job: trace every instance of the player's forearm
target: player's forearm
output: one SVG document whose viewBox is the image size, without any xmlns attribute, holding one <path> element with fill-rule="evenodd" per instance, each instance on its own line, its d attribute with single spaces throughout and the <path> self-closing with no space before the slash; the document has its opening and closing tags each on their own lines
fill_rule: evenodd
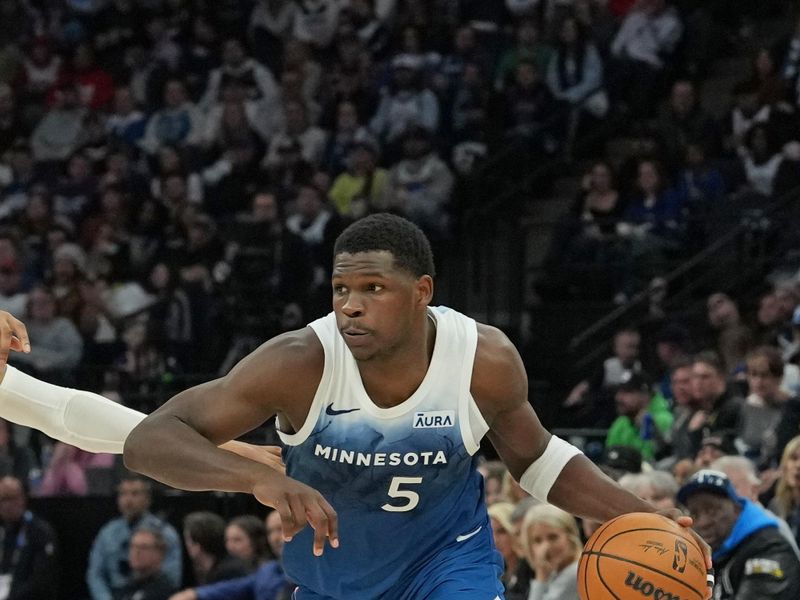
<svg viewBox="0 0 800 600">
<path fill-rule="evenodd" d="M 601 522 L 629 512 L 654 512 L 654 507 L 622 488 L 598 469 L 589 459 L 581 454 L 572 458 L 563 469 L 550 490 L 547 501 L 577 516 Z"/>
<path fill-rule="evenodd" d="M 256 483 L 283 476 L 271 468 L 218 448 L 209 440 L 172 414 L 159 412 L 149 416 L 132 431 L 126 440 L 123 453 L 125 465 L 130 469 L 173 487 L 189 491 L 218 491 L 251 493 Z"/>
</svg>

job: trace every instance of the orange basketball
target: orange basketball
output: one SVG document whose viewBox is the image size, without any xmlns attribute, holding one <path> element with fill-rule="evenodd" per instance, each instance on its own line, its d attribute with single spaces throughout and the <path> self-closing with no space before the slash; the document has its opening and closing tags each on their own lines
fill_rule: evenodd
<svg viewBox="0 0 800 600">
<path fill-rule="evenodd" d="M 630 513 L 605 522 L 591 537 L 583 549 L 578 572 L 578 589 L 581 600 L 643 600 L 649 598 L 653 600 L 704 600 L 707 588 L 707 576 L 704 557 L 698 544 L 687 530 L 668 518 L 650 513 Z"/>
</svg>

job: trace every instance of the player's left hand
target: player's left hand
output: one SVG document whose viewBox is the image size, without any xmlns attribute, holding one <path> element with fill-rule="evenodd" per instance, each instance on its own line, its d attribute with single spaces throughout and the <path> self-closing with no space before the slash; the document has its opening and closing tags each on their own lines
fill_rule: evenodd
<svg viewBox="0 0 800 600">
<path fill-rule="evenodd" d="M 22 322 L 6 311 L 0 311 L 0 370 L 4 370 L 4 366 L 7 362 L 9 353 L 12 350 L 20 352 L 30 352 L 30 344 L 28 334 L 25 326 Z"/>
<path fill-rule="evenodd" d="M 285 474 L 285 466 L 281 457 L 281 448 L 277 446 L 263 445 L 257 445 L 236 441 L 230 441 L 220 446 L 220 448 L 239 455 L 243 457 L 265 465 L 281 473 Z"/>
<path fill-rule="evenodd" d="M 692 518 L 684 514 L 677 508 L 675 509 L 667 509 L 656 511 L 659 514 L 673 520 L 682 526 L 688 529 L 703 552 L 706 564 L 707 571 L 713 575 L 712 551 L 710 547 L 700 535 L 695 530 L 691 529 L 693 522 Z M 706 600 L 709 600 L 712 596 L 713 590 L 713 586 L 709 586 Z"/>
</svg>

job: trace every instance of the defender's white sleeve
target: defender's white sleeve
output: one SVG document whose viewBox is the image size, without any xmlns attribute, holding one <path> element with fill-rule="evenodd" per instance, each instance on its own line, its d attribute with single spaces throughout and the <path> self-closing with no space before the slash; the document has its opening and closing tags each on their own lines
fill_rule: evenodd
<svg viewBox="0 0 800 600">
<path fill-rule="evenodd" d="M 97 394 L 54 385 L 40 381 L 8 365 L 0 387 L 0 416 L 15 423 L 40 430 L 50 437 L 90 452 L 122 454 L 124 443 L 130 431 L 145 418 L 144 414 L 118 404 Z"/>
</svg>

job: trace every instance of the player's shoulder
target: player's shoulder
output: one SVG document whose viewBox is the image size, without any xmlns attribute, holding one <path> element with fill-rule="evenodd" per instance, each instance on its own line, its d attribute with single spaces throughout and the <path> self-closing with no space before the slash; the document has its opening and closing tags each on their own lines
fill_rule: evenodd
<svg viewBox="0 0 800 600">
<path fill-rule="evenodd" d="M 281 390 L 291 390 L 298 391 L 298 385 L 305 382 L 315 386 L 320 380 L 324 369 L 324 351 L 318 338 L 310 327 L 306 327 L 281 334 L 267 341 L 239 362 L 225 379 L 228 385 L 262 394 L 267 391 L 280 394 Z"/>
<path fill-rule="evenodd" d="M 518 351 L 507 335 L 498 328 L 485 324 L 477 323 L 478 338 L 471 385 L 471 392 L 479 406 L 487 403 L 492 404 L 516 397 L 522 394 L 527 395 L 527 378 L 524 366 Z"/>
</svg>

